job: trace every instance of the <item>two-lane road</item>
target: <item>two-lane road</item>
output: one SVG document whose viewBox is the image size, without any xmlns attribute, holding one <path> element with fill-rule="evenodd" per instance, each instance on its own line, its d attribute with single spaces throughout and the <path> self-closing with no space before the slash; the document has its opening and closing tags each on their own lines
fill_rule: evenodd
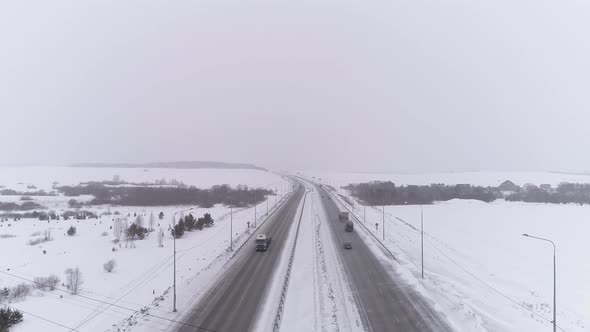
<svg viewBox="0 0 590 332">
<path fill-rule="evenodd" d="M 283 251 L 300 203 L 304 194 L 304 190 L 301 186 L 288 199 L 255 234 L 268 234 L 273 237 L 269 249 L 265 252 L 255 252 L 253 244 L 247 244 L 235 258 L 233 263 L 220 279 L 207 293 L 192 310 L 192 314 L 188 317 L 187 321 L 191 326 L 185 325 L 179 328 L 179 332 L 200 331 L 196 326 L 212 331 L 221 332 L 248 331 L 252 329 L 256 319 L 257 312 L 261 307 L 269 285 L 269 281 Z"/>
<path fill-rule="evenodd" d="M 332 230 L 333 237 L 339 249 L 345 270 L 351 285 L 363 324 L 370 331 L 429 332 L 452 331 L 445 321 L 434 311 L 428 303 L 409 286 L 393 277 L 364 242 L 358 234 L 360 226 L 356 225 L 354 232 L 345 232 L 343 223 L 339 221 L 338 214 L 340 210 L 327 192 L 321 186 L 316 186 L 322 197 L 322 201 Z M 348 250 L 343 249 L 343 242 L 352 242 L 353 249 Z"/>
</svg>

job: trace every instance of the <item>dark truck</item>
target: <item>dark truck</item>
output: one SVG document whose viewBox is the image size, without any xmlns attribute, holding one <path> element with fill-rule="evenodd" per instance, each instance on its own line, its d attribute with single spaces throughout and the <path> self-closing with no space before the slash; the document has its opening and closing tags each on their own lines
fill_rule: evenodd
<svg viewBox="0 0 590 332">
<path fill-rule="evenodd" d="M 349 213 L 347 212 L 339 212 L 339 220 L 342 222 L 347 222 L 345 221 L 349 220 Z"/>
<path fill-rule="evenodd" d="M 256 251 L 266 251 L 271 242 L 272 238 L 271 237 L 266 235 L 267 234 L 260 234 L 256 236 L 255 243 L 255 247 Z"/>
<path fill-rule="evenodd" d="M 350 232 L 352 232 L 354 227 L 353 226 L 353 222 L 349 220 L 347 220 L 345 226 L 345 231 Z"/>
<path fill-rule="evenodd" d="M 345 231 L 350 232 L 352 232 L 354 227 L 352 222 L 353 221 L 349 220 L 349 213 L 347 212 L 340 212 L 339 215 L 339 219 L 340 221 L 345 223 Z"/>
</svg>

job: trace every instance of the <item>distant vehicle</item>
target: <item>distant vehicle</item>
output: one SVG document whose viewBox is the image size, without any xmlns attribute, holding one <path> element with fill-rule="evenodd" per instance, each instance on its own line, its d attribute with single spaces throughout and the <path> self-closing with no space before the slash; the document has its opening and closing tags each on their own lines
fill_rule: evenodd
<svg viewBox="0 0 590 332">
<path fill-rule="evenodd" d="M 349 216 L 348 212 L 340 212 L 339 215 L 339 220 L 342 222 L 347 222 L 349 220 Z"/>
<path fill-rule="evenodd" d="M 345 242 L 344 245 L 344 249 L 352 249 L 352 245 L 351 242 Z"/>
<path fill-rule="evenodd" d="M 271 237 L 266 235 L 267 234 L 258 234 L 255 240 L 255 247 L 256 251 L 266 251 L 271 242 L 272 238 Z"/>
<path fill-rule="evenodd" d="M 352 232 L 354 227 L 352 221 L 348 220 L 347 219 L 345 226 L 345 231 L 350 232 Z"/>
</svg>

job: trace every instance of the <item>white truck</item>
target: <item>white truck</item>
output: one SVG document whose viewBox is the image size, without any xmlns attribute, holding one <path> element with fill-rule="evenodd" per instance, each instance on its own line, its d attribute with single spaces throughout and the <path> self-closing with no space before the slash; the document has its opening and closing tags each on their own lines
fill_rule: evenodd
<svg viewBox="0 0 590 332">
<path fill-rule="evenodd" d="M 255 247 L 256 251 L 266 251 L 271 242 L 272 237 L 265 235 L 267 234 L 260 234 L 256 236 L 255 243 Z"/>
</svg>

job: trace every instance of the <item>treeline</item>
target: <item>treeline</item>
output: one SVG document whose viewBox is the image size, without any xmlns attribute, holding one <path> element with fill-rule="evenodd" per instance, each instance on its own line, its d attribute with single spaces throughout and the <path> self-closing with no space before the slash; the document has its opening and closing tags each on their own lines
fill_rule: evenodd
<svg viewBox="0 0 590 332">
<path fill-rule="evenodd" d="M 41 205 L 37 203 L 29 201 L 26 201 L 21 204 L 10 202 L 5 202 L 7 203 L 0 202 L 0 211 L 28 211 L 40 209 L 44 209 L 45 208 Z"/>
<path fill-rule="evenodd" d="M 119 186 L 123 185 L 136 186 L 162 186 L 166 185 L 175 186 L 187 186 L 183 182 L 175 179 L 166 179 L 164 178 L 155 180 L 154 182 L 131 182 L 123 180 L 119 176 L 114 176 L 112 180 L 97 181 L 81 182 L 80 185 L 84 185 L 101 184 L 109 186 Z"/>
<path fill-rule="evenodd" d="M 527 186 L 525 190 L 520 190 L 510 194 L 504 198 L 508 201 L 538 202 L 547 203 L 552 203 L 556 204 L 565 203 L 590 204 L 590 184 L 568 183 L 560 183 L 557 188 L 549 190 L 535 186 Z"/>
<path fill-rule="evenodd" d="M 99 218 L 97 214 L 91 211 L 85 210 L 78 210 L 74 211 L 70 210 L 66 210 L 60 214 L 53 211 L 36 211 L 20 213 L 11 212 L 0 214 L 0 221 L 5 221 L 12 220 L 17 221 L 23 218 L 32 218 L 37 219 L 42 221 L 55 220 L 66 220 L 73 219 L 78 220 L 95 219 Z"/>
<path fill-rule="evenodd" d="M 435 201 L 445 201 L 457 198 L 462 199 L 472 199 L 490 202 L 496 199 L 494 192 L 489 188 L 467 185 L 457 185 L 453 186 L 438 184 L 434 184 L 427 186 L 410 185 L 404 186 L 396 186 L 394 183 L 390 182 L 376 182 L 356 184 L 352 184 L 344 188 L 350 191 L 351 195 L 368 205 L 378 205 L 431 204 Z"/>
<path fill-rule="evenodd" d="M 56 196 L 56 192 L 46 192 L 45 190 L 33 191 L 25 191 L 27 192 L 18 191 L 11 189 L 0 189 L 0 195 L 9 195 L 30 196 Z"/>
<path fill-rule="evenodd" d="M 113 187 L 107 186 L 101 183 L 93 182 L 86 185 L 70 186 L 59 187 L 58 190 L 67 196 L 73 197 L 83 195 L 90 195 L 95 196 L 87 205 L 97 205 L 106 204 L 126 206 L 156 206 L 179 205 L 197 205 L 203 208 L 209 208 L 217 204 L 224 204 L 239 207 L 244 207 L 262 202 L 267 195 L 274 194 L 269 190 L 258 188 L 252 189 L 245 186 L 238 186 L 233 188 L 228 185 L 223 185 L 215 186 L 209 189 L 200 189 L 192 186 L 190 187 Z"/>
<path fill-rule="evenodd" d="M 430 204 L 436 201 L 447 201 L 453 199 L 470 199 L 491 202 L 497 199 L 505 199 L 509 201 L 516 201 L 542 203 L 552 203 L 556 204 L 563 203 L 590 204 L 590 184 L 562 183 L 555 188 L 545 184 L 540 186 L 530 184 L 520 187 L 508 181 L 497 187 L 490 186 L 486 187 L 463 184 L 453 185 L 435 184 L 418 186 L 414 185 L 397 186 L 391 182 L 377 182 L 354 184 L 344 187 L 354 197 L 365 204 L 375 206 L 379 205 Z"/>
</svg>

